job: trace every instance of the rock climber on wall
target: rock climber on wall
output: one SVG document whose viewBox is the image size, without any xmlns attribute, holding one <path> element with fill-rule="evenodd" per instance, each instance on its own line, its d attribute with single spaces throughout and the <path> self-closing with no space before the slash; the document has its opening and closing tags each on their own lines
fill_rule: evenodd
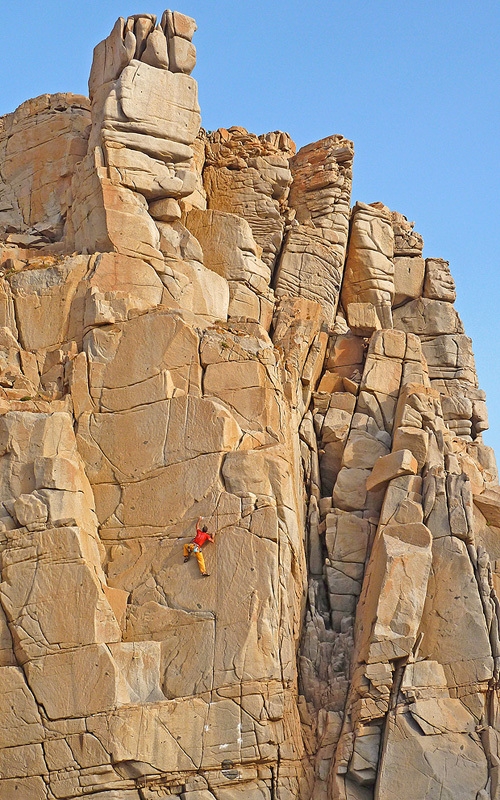
<svg viewBox="0 0 500 800">
<path fill-rule="evenodd" d="M 199 527 L 202 518 L 201 515 L 198 519 L 196 527 L 196 535 L 189 544 L 184 544 L 183 550 L 185 563 L 189 560 L 191 553 L 194 552 L 197 560 L 200 571 L 203 577 L 207 577 L 210 575 L 206 571 L 205 563 L 202 551 L 201 550 L 202 546 L 208 541 L 213 543 L 214 539 L 212 535 L 207 532 L 207 526 Z"/>
</svg>

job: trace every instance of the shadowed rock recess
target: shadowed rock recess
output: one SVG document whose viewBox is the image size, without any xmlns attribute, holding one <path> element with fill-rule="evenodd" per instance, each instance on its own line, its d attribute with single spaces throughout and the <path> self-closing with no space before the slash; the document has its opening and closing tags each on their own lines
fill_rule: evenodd
<svg viewBox="0 0 500 800">
<path fill-rule="evenodd" d="M 353 143 L 337 134 L 296 151 L 287 133 L 252 134 L 241 128 L 201 130 L 195 79 L 194 19 L 167 10 L 159 22 L 151 14 L 119 19 L 109 36 L 95 48 L 89 96 L 44 94 L 0 119 L 0 792 L 1 800 L 162 800 L 500 800 L 500 739 L 499 688 L 500 492 L 494 454 L 481 440 L 487 421 L 484 393 L 478 387 L 471 343 L 454 308 L 455 286 L 446 260 L 422 257 L 423 240 L 404 216 L 379 203 L 351 205 Z M 183 545 L 193 538 L 199 515 L 216 538 L 204 548 L 209 579 L 202 579 L 195 560 L 183 563 Z"/>
</svg>

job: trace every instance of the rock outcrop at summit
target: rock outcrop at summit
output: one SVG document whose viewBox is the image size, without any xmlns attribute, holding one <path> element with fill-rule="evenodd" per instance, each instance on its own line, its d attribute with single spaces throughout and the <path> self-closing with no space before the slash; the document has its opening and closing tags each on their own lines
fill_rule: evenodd
<svg viewBox="0 0 500 800">
<path fill-rule="evenodd" d="M 285 132 L 252 135 L 239 126 L 208 133 L 201 129 L 195 79 L 194 19 L 167 10 L 160 21 L 148 14 L 121 19 L 95 50 L 87 98 L 63 93 L 29 100 L 0 122 L 0 796 L 8 800 L 155 800 L 176 796 L 186 800 L 433 800 L 499 800 L 500 490 L 494 454 L 481 440 L 488 423 L 484 395 L 478 386 L 470 340 L 453 305 L 457 291 L 446 260 L 423 257 L 423 240 L 404 216 L 379 203 L 351 202 L 353 143 L 337 134 L 298 150 Z M 201 518 L 216 540 L 204 548 L 208 578 L 182 556 Z"/>
</svg>

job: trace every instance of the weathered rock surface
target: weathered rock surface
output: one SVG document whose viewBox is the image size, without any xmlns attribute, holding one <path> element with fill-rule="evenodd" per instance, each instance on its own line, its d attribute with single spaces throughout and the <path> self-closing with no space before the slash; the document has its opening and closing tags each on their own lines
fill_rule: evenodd
<svg viewBox="0 0 500 800">
<path fill-rule="evenodd" d="M 201 131 L 195 79 L 194 19 L 166 10 L 160 21 L 146 13 L 119 20 L 108 37 L 96 47 L 89 83 L 90 100 L 72 95 L 40 96 L 0 120 L 0 796 L 6 800 L 155 800 L 176 796 L 186 800 L 438 800 L 499 800 L 500 491 L 494 453 L 481 441 L 487 422 L 485 396 L 478 386 L 471 343 L 453 306 L 457 292 L 446 260 L 422 257 L 423 239 L 405 217 L 378 203 L 351 205 L 353 144 L 337 134 L 298 150 L 285 132 L 255 135 L 239 127 Z M 201 517 L 216 540 L 204 548 L 207 577 L 182 554 Z"/>
<path fill-rule="evenodd" d="M 352 142 L 340 136 L 331 136 L 315 144 L 302 148 L 290 162 L 293 178 L 289 199 L 292 221 L 283 245 L 281 256 L 276 270 L 275 283 L 277 297 L 300 296 L 320 303 L 325 324 L 333 325 L 339 300 L 349 226 L 353 149 Z"/>
<path fill-rule="evenodd" d="M 292 180 L 292 175 L 289 161 L 295 152 L 295 145 L 286 133 L 277 132 L 256 136 L 239 127 L 233 127 L 228 130 L 220 128 L 205 139 L 205 163 L 203 171 L 203 180 L 208 208 L 239 215 L 249 223 L 256 242 L 262 249 L 262 258 L 269 267 L 273 267 L 281 247 L 286 222 L 290 217 L 287 201 Z"/>
</svg>

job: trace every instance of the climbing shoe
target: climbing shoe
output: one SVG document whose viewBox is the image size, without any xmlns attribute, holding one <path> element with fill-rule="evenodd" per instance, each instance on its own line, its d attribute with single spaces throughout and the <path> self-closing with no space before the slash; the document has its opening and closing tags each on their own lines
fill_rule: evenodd
<svg viewBox="0 0 500 800">
<path fill-rule="evenodd" d="M 184 556 L 184 563 L 188 562 L 189 560 L 189 556 Z"/>
<path fill-rule="evenodd" d="M 202 576 L 205 577 L 209 577 L 209 573 L 204 572 L 203 574 L 202 572 Z"/>
</svg>

